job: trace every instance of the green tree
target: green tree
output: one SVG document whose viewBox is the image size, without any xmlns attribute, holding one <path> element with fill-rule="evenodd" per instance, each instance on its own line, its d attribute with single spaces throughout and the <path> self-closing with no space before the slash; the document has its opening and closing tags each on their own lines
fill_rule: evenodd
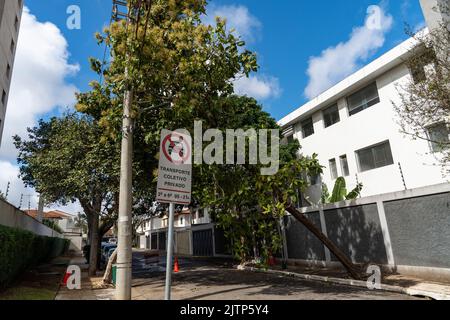
<svg viewBox="0 0 450 320">
<path fill-rule="evenodd" d="M 124 21 L 114 23 L 104 30 L 104 34 L 97 34 L 98 43 L 105 43 L 111 47 L 111 62 L 106 66 L 100 60 L 91 59 L 92 69 L 103 75 L 104 82 L 91 82 L 92 90 L 78 96 L 77 110 L 92 116 L 105 128 L 105 134 L 119 140 L 121 136 L 123 102 L 125 88 L 134 88 L 133 115 L 135 121 L 134 136 L 136 149 L 135 158 L 144 157 L 142 153 L 153 158 L 159 145 L 159 137 L 161 129 L 193 128 L 193 123 L 196 118 L 212 125 L 221 104 L 216 101 L 233 93 L 233 79 L 257 70 L 256 55 L 246 50 L 244 41 L 228 30 L 224 20 L 218 18 L 215 27 L 202 24 L 201 17 L 205 12 L 206 1 L 202 0 L 176 1 L 155 0 L 150 11 L 145 13 L 148 18 L 140 21 L 138 34 L 134 36 Z M 125 78 L 125 67 L 127 67 L 129 76 Z M 131 59 L 127 59 L 127 55 L 131 55 Z"/>
<path fill-rule="evenodd" d="M 233 244 L 231 248 L 235 257 L 243 263 L 252 257 L 267 260 L 270 251 L 274 253 L 280 248 L 281 241 L 277 226 L 278 221 L 272 217 L 263 215 L 257 208 L 258 200 L 256 193 L 255 184 L 260 174 L 261 166 L 256 165 L 205 165 L 195 166 L 193 178 L 193 196 L 199 203 L 201 207 L 208 208 L 214 220 L 220 228 L 224 230 L 227 239 Z M 204 123 L 212 128 L 221 129 L 224 133 L 226 129 L 241 129 L 245 131 L 252 129 L 277 129 L 278 127 L 274 119 L 270 115 L 263 111 L 261 106 L 252 98 L 235 96 L 221 98 L 216 108 L 217 112 L 211 116 L 210 123 Z M 235 160 L 238 151 L 235 140 Z M 298 142 L 291 150 L 298 149 Z M 246 146 L 246 153 L 248 156 L 248 140 Z"/>
<path fill-rule="evenodd" d="M 358 198 L 361 194 L 362 189 L 364 184 L 359 183 L 351 192 L 347 193 L 346 181 L 344 177 L 340 177 L 336 180 L 331 196 L 329 194 L 327 185 L 323 183 L 322 186 L 322 195 L 321 199 L 322 204 L 326 204 L 340 202 L 346 200 L 353 200 Z"/>
<path fill-rule="evenodd" d="M 108 140 L 100 141 L 98 137 L 102 135 L 102 130 L 91 118 L 74 114 L 70 114 L 60 118 L 53 118 L 46 122 L 41 120 L 36 127 L 28 129 L 28 135 L 27 139 L 15 136 L 15 145 L 19 151 L 18 162 L 20 166 L 20 175 L 26 185 L 34 188 L 45 197 L 45 203 L 57 203 L 63 205 L 77 201 L 81 204 L 87 219 L 91 249 L 90 260 L 90 274 L 95 274 L 97 266 L 98 247 L 102 237 L 115 223 L 118 207 L 117 199 L 118 195 L 119 163 L 118 158 L 119 152 L 117 144 Z"/>
</svg>

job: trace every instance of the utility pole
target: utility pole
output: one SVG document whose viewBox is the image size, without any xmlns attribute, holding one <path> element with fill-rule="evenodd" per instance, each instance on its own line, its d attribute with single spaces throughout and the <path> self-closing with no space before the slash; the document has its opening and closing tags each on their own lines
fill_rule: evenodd
<svg viewBox="0 0 450 320">
<path fill-rule="evenodd" d="M 132 118 L 133 88 L 130 82 L 130 62 L 133 54 L 127 51 L 125 65 L 125 77 L 126 85 L 124 97 L 122 133 L 121 152 L 121 166 L 119 200 L 118 234 L 117 265 L 116 300 L 131 300 L 132 260 L 132 204 L 133 200 L 132 191 L 133 138 L 134 119 Z M 130 0 L 126 1 L 120 0 L 113 0 L 113 19 L 117 21 L 126 16 L 126 33 L 127 49 L 132 46 L 131 38 L 128 34 L 130 27 L 134 26 L 133 32 L 136 40 L 137 40 L 140 22 L 141 8 L 147 9 L 147 19 L 145 25 L 146 30 L 150 16 L 151 0 Z M 121 12 L 120 6 L 123 10 L 126 6 L 126 13 Z M 145 40 L 145 32 L 144 34 L 143 43 Z"/>
<path fill-rule="evenodd" d="M 133 121 L 131 117 L 131 108 L 133 100 L 133 91 L 131 86 L 128 81 L 129 79 L 129 69 L 130 53 L 126 52 L 125 80 L 128 82 L 124 97 L 122 135 L 121 150 L 121 165 L 120 182 L 119 205 L 118 230 L 117 267 L 116 296 L 116 300 L 131 300 L 132 261 L 132 167 L 133 145 Z M 127 9 L 126 20 L 127 18 L 127 31 L 131 22 L 130 14 L 132 9 L 130 5 Z M 113 1 L 117 13 L 117 8 L 120 3 Z M 129 47 L 130 39 L 127 34 L 127 47 Z"/>
</svg>

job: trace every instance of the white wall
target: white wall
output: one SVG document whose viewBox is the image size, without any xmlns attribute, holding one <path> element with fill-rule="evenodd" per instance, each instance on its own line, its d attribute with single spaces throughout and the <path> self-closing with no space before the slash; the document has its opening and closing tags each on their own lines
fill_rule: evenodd
<svg viewBox="0 0 450 320">
<path fill-rule="evenodd" d="M 328 128 L 324 127 L 322 115 L 320 111 L 313 114 L 313 118 L 315 134 L 302 140 L 301 126 L 295 125 L 295 137 L 299 140 L 302 147 L 301 154 L 306 155 L 318 154 L 320 163 L 326 167 L 322 179 L 331 191 L 335 181 L 331 179 L 330 171 L 328 167 L 329 160 L 335 158 L 337 163 L 338 171 L 338 177 L 342 175 L 339 158 L 342 154 L 347 156 L 350 174 L 346 179 L 349 189 L 356 187 L 356 173 L 358 176 L 358 180 L 364 184 L 362 196 L 370 196 L 385 193 L 399 191 L 404 189 L 398 163 L 400 162 L 406 182 L 407 188 L 415 188 L 447 182 L 442 175 L 440 166 L 436 166 L 437 160 L 430 152 L 430 147 L 427 141 L 415 141 L 400 132 L 392 102 L 400 100 L 395 85 L 404 82 L 410 77 L 408 68 L 404 65 L 400 65 L 378 77 L 376 81 L 381 102 L 353 116 L 349 116 L 345 98 L 339 98 L 338 103 L 340 114 L 340 122 Z M 359 173 L 355 151 L 387 140 L 390 142 L 394 163 L 393 165 Z M 368 81 L 361 87 L 372 82 Z"/>
<path fill-rule="evenodd" d="M 4 201 L 0 200 L 0 224 L 8 227 L 20 229 L 29 231 L 35 234 L 43 236 L 54 237 L 62 238 L 63 236 L 57 232 L 43 224 L 39 222 L 35 219 L 27 215 L 22 211 L 16 208 L 10 204 Z"/>
</svg>

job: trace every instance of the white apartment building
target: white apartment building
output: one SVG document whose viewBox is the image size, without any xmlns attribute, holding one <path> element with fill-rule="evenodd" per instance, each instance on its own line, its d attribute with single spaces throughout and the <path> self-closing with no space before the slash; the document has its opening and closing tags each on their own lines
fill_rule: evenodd
<svg viewBox="0 0 450 320">
<path fill-rule="evenodd" d="M 409 39 L 358 71 L 279 121 L 285 137 L 289 139 L 298 139 L 301 145 L 301 155 L 308 156 L 316 153 L 321 164 L 325 166 L 323 174 L 309 193 L 310 199 L 314 204 L 320 201 L 320 182 L 324 182 L 331 192 L 336 179 L 342 176 L 346 178 L 347 188 L 351 191 L 359 182 L 363 184 L 362 196 L 369 196 L 449 182 L 449 177 L 444 177 L 442 169 L 438 164 L 440 154 L 437 147 L 424 140 L 415 140 L 401 132 L 396 113 L 392 104 L 400 101 L 397 86 L 411 79 L 412 73 L 404 62 L 417 40 Z M 438 136 L 442 139 L 450 140 L 449 129 L 445 124 L 430 128 L 429 134 Z M 428 25 L 430 17 L 436 17 L 425 12 Z"/>
<path fill-rule="evenodd" d="M 0 145 L 1 145 L 3 130 L 11 80 L 15 54 L 16 50 L 22 12 L 23 6 L 23 0 L 0 0 Z"/>
</svg>

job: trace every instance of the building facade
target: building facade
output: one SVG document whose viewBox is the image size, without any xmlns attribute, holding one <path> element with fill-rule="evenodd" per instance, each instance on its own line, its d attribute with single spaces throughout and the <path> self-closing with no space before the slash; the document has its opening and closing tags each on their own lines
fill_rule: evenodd
<svg viewBox="0 0 450 320">
<path fill-rule="evenodd" d="M 177 255 L 189 256 L 212 257 L 230 256 L 230 246 L 225 237 L 225 233 L 213 223 L 211 218 L 207 209 L 199 209 L 191 212 L 187 207 L 182 212 L 176 213 L 174 221 L 174 253 Z M 168 223 L 168 215 L 160 217 L 152 217 L 145 221 L 137 228 L 136 232 L 138 236 L 137 243 L 137 247 L 141 249 L 164 251 L 167 249 Z"/>
<path fill-rule="evenodd" d="M 440 156 L 439 149 L 425 140 L 415 140 L 401 132 L 394 104 L 400 102 L 398 91 L 404 83 L 411 80 L 412 73 L 405 63 L 413 48 L 417 44 L 415 39 L 411 38 L 396 47 L 284 118 L 279 122 L 287 139 L 299 139 L 302 148 L 301 153 L 305 156 L 318 155 L 318 159 L 325 168 L 321 179 L 313 179 L 313 186 L 307 194 L 312 205 L 320 201 L 322 181 L 331 192 L 337 177 L 345 177 L 349 189 L 353 188 L 359 183 L 363 183 L 362 196 L 369 196 L 438 184 L 448 182 L 448 178 L 443 175 L 442 168 L 438 165 Z M 445 125 L 430 127 L 429 135 L 437 135 L 449 140 L 449 127 Z"/>
<path fill-rule="evenodd" d="M 23 6 L 23 0 L 0 0 L 0 146 L 1 144 L 8 100 L 15 54 L 16 52 L 18 37 Z"/>
</svg>

